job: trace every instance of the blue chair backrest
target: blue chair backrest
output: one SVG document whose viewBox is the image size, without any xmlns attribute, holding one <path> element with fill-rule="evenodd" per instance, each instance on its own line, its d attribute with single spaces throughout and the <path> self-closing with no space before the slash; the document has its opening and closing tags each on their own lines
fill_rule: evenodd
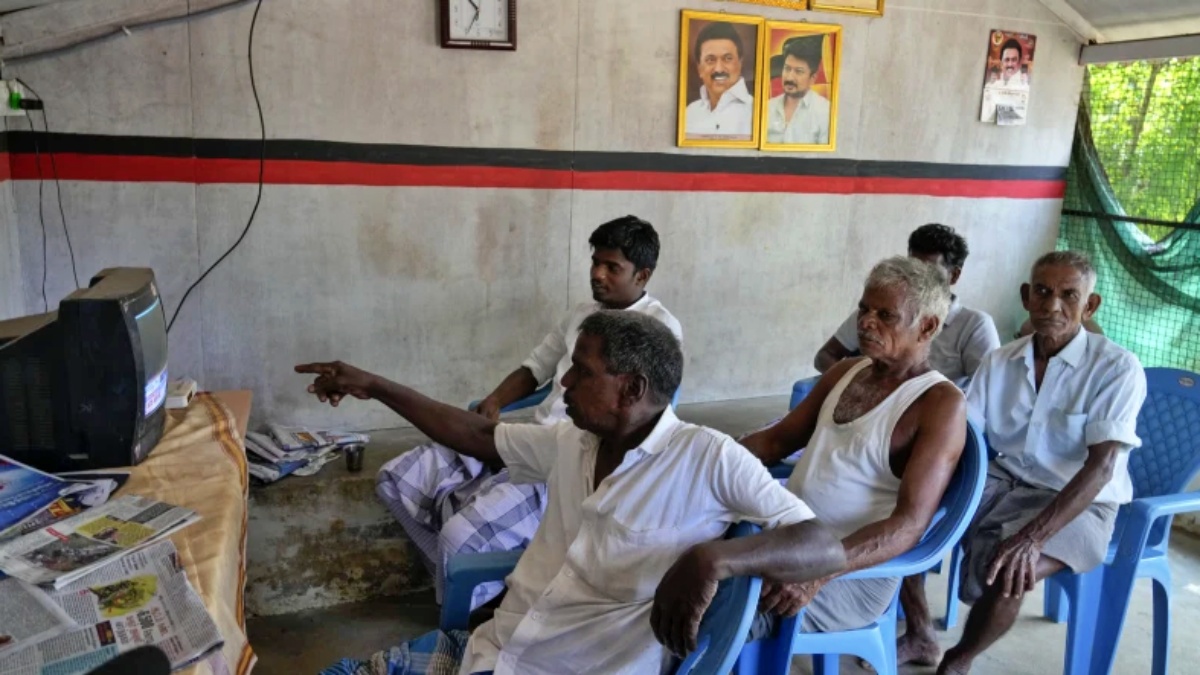
<svg viewBox="0 0 1200 675">
<path fill-rule="evenodd" d="M 721 582 L 713 602 L 703 616 L 697 637 L 697 649 L 686 658 L 675 671 L 676 675 L 683 675 L 694 672 L 700 674 L 731 672 L 749 632 L 757 607 L 761 586 L 761 579 L 754 577 L 733 577 Z M 760 532 L 760 527 L 742 521 L 734 525 L 726 534 L 726 539 L 747 536 Z"/>
<path fill-rule="evenodd" d="M 1141 447 L 1131 451 L 1128 466 L 1136 498 L 1182 493 L 1200 470 L 1200 375 L 1183 370 L 1164 368 L 1150 368 L 1146 371 L 1147 383 L 1147 398 L 1138 418 L 1137 433 L 1142 442 Z M 1163 518 L 1153 529 L 1147 542 L 1147 547 L 1158 547 L 1165 543 L 1171 518 Z"/>
<path fill-rule="evenodd" d="M 889 568 L 898 564 L 897 575 L 902 576 L 924 572 L 943 559 L 947 552 L 961 539 L 980 504 L 987 472 L 987 454 L 982 434 L 968 422 L 966 443 L 961 458 L 944 495 L 937 515 L 917 546 L 888 564 Z"/>
</svg>

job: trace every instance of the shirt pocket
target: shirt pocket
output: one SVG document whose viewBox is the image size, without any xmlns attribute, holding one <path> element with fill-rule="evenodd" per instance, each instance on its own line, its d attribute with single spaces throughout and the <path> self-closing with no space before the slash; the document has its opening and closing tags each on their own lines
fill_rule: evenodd
<svg viewBox="0 0 1200 675">
<path fill-rule="evenodd" d="M 1085 443 L 1085 430 L 1088 419 L 1087 413 L 1074 413 L 1059 409 L 1050 411 L 1046 433 L 1047 455 L 1058 462 L 1058 469 L 1072 468 L 1076 470 L 1082 465 L 1087 456 L 1087 449 Z"/>
<path fill-rule="evenodd" d="M 665 573 L 683 553 L 683 543 L 679 528 L 674 526 L 637 530 L 626 527 L 613 518 L 607 518 L 602 528 L 606 535 L 597 538 L 598 545 L 589 562 L 598 573 L 594 583 L 597 590 L 619 602 L 644 602 L 652 600 L 658 585 Z"/>
</svg>

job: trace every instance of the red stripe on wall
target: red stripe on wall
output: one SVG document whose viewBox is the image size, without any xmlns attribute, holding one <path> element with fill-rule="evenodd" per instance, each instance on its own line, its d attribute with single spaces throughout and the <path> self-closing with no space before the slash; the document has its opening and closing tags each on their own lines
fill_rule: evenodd
<svg viewBox="0 0 1200 675">
<path fill-rule="evenodd" d="M 299 160 L 267 160 L 263 176 L 267 184 L 552 189 L 571 189 L 623 191 L 800 193 L 805 194 L 884 194 L 979 198 L 1053 199 L 1064 196 L 1066 182 L 1059 180 L 993 180 L 879 177 L 845 177 L 812 175 L 689 173 L 646 171 L 574 172 L 567 170 L 461 165 L 417 165 Z M 218 159 L 179 157 L 94 155 L 74 153 L 57 153 L 56 157 L 59 179 L 107 182 L 175 182 L 205 184 L 252 184 L 258 181 L 259 161 L 252 159 Z M 34 154 L 20 153 L 1 163 L 14 179 L 31 180 L 39 178 Z M 42 156 L 42 176 L 49 177 L 52 171 L 47 157 Z"/>
</svg>

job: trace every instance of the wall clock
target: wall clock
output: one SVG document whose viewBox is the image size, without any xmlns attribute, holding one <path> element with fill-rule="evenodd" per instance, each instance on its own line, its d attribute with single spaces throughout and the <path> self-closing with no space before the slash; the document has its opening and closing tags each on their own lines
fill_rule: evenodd
<svg viewBox="0 0 1200 675">
<path fill-rule="evenodd" d="M 441 47 L 448 48 L 480 49 L 487 50 L 515 50 L 517 41 L 516 26 L 516 0 L 439 0 L 441 19 Z"/>
</svg>

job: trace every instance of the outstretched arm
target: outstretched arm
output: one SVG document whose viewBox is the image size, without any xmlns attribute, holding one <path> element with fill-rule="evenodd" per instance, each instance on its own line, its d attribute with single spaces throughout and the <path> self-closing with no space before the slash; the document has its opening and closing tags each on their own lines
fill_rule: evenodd
<svg viewBox="0 0 1200 675">
<path fill-rule="evenodd" d="M 318 375 L 307 390 L 319 399 L 336 407 L 346 395 L 365 400 L 372 399 L 379 401 L 406 419 L 433 440 L 494 467 L 504 466 L 494 443 L 494 433 L 497 423 L 474 413 L 435 401 L 409 388 L 339 361 L 335 362 L 296 365 L 295 372 Z"/>
</svg>

